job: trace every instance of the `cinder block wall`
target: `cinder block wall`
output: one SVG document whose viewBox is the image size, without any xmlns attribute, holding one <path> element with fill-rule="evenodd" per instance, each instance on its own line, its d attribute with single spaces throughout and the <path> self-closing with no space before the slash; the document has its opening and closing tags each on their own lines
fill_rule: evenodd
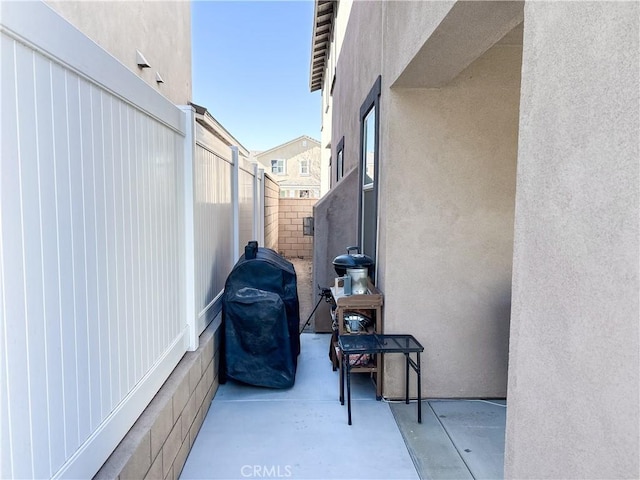
<svg viewBox="0 0 640 480">
<path fill-rule="evenodd" d="M 265 197 L 264 240 L 264 245 L 262 246 L 278 251 L 279 235 L 278 221 L 279 219 L 279 185 L 269 176 L 265 174 L 264 180 L 265 190 Z"/>
<path fill-rule="evenodd" d="M 307 199 L 281 198 L 279 202 L 279 234 L 278 250 L 281 255 L 290 258 L 306 258 L 311 259 L 313 256 L 313 236 L 303 236 L 303 217 L 313 217 L 313 207 L 318 199 Z"/>
<path fill-rule="evenodd" d="M 186 353 L 148 406 L 93 479 L 166 479 L 173 480 L 179 477 L 187 457 L 205 417 L 218 386 L 219 344 L 220 315 L 200 336 L 200 347 L 195 351 Z"/>
</svg>

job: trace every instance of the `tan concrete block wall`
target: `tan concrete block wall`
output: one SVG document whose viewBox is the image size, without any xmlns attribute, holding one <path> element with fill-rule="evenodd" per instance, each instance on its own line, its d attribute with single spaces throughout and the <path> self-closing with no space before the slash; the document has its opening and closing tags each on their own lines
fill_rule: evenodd
<svg viewBox="0 0 640 480">
<path fill-rule="evenodd" d="M 279 218 L 279 185 L 269 176 L 265 174 L 265 200 L 264 237 L 264 246 L 273 250 L 278 251 L 279 235 L 279 230 L 278 226 Z"/>
<path fill-rule="evenodd" d="M 279 203 L 279 213 L 278 217 L 279 223 L 278 233 L 279 239 L 278 250 L 281 255 L 290 258 L 307 258 L 311 259 L 313 256 L 313 237 L 303 235 L 303 218 L 313 216 L 313 207 L 317 203 L 317 199 L 280 198 Z"/>
<path fill-rule="evenodd" d="M 199 348 L 195 351 L 186 353 L 148 406 L 94 478 L 99 479 L 171 479 L 178 479 L 187 457 L 205 417 L 218 386 L 219 344 L 219 322 L 214 321 L 201 335 Z"/>
</svg>

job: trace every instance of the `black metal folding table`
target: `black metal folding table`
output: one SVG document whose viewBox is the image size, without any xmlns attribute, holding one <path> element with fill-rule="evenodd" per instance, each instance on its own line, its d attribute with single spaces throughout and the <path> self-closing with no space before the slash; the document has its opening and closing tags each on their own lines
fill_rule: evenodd
<svg viewBox="0 0 640 480">
<path fill-rule="evenodd" d="M 352 334 L 350 335 L 339 335 L 338 344 L 343 357 L 340 363 L 341 386 L 340 402 L 344 404 L 343 388 L 344 384 L 344 372 L 346 368 L 348 424 L 352 425 L 351 416 L 351 365 L 350 357 L 371 354 L 401 353 L 405 355 L 406 363 L 405 388 L 405 402 L 409 404 L 409 367 L 411 366 L 417 375 L 418 423 L 421 423 L 421 380 L 420 353 L 424 351 L 424 347 L 411 335 L 405 334 Z M 410 357 L 410 353 L 416 353 L 416 361 Z"/>
</svg>

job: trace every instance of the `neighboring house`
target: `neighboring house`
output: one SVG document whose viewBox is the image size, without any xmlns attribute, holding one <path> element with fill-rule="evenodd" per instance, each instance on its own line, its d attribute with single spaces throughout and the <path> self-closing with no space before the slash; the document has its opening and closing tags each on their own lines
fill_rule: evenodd
<svg viewBox="0 0 640 480">
<path fill-rule="evenodd" d="M 284 198 L 320 198 L 321 192 L 321 155 L 320 142 L 308 136 L 302 136 L 263 152 L 254 153 L 255 160 L 276 180 L 280 187 L 280 196 Z"/>
<path fill-rule="evenodd" d="M 316 0 L 310 90 L 322 89 L 322 144 L 331 144 L 331 189 L 315 207 L 314 284 L 331 285 L 335 273 L 330 261 L 349 245 L 358 244 L 376 260 L 377 285 L 385 294 L 384 330 L 388 333 L 412 333 L 424 344 L 422 397 L 507 397 L 505 471 L 506 478 L 636 478 L 640 476 L 639 336 L 638 175 L 639 141 L 639 2 L 355 2 Z M 399 362 L 386 358 L 383 382 L 385 397 L 401 397 L 404 379 Z"/>
</svg>

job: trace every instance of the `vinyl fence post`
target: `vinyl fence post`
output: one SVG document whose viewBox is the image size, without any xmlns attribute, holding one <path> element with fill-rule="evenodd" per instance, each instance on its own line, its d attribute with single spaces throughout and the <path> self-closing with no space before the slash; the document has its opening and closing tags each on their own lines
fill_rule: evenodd
<svg viewBox="0 0 640 480">
<path fill-rule="evenodd" d="M 259 189 L 258 197 L 260 206 L 258 210 L 258 235 L 257 235 L 260 245 L 264 246 L 265 240 L 264 222 L 265 220 L 265 184 L 264 169 L 258 169 Z"/>
<path fill-rule="evenodd" d="M 194 180 L 195 138 L 195 113 L 193 107 L 189 105 L 180 107 L 185 115 L 185 130 L 183 164 L 183 177 L 182 200 L 183 204 L 182 269 L 184 277 L 183 281 L 182 310 L 187 324 L 187 349 L 192 352 L 199 347 L 199 337 L 196 330 L 195 265 L 195 225 L 194 220 L 195 198 Z"/>
<path fill-rule="evenodd" d="M 232 146 L 231 149 L 233 166 L 232 169 L 232 210 L 233 222 L 232 233 L 233 243 L 232 241 L 233 249 L 233 264 L 237 261 L 239 257 L 240 247 L 239 243 L 240 239 L 239 228 L 239 148 L 236 146 Z"/>
<path fill-rule="evenodd" d="M 259 182 L 258 168 L 258 164 L 254 164 L 253 167 L 253 233 L 252 238 L 259 242 L 259 245 L 263 246 L 263 244 L 260 240 L 259 235 L 260 228 L 259 221 L 260 201 L 259 196 L 260 189 Z"/>
</svg>

